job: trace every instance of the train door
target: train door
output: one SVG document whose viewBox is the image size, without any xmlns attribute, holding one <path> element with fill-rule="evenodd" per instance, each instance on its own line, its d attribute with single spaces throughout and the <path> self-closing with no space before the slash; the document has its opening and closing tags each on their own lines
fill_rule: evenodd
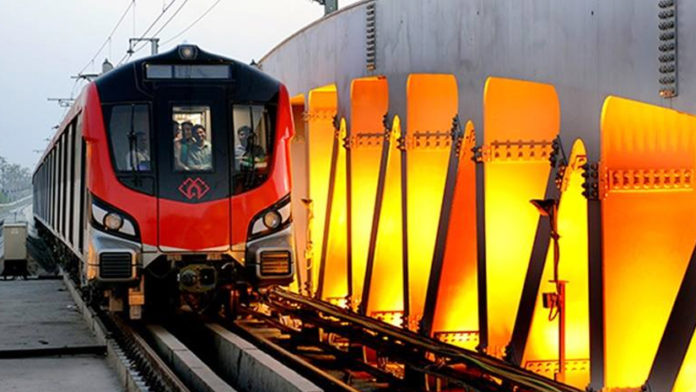
<svg viewBox="0 0 696 392">
<path fill-rule="evenodd" d="M 224 251 L 229 249 L 230 235 L 229 174 L 228 111 L 226 105 L 226 89 L 219 87 L 197 87 L 161 88 L 157 90 L 155 108 L 159 143 L 156 147 L 158 158 L 158 209 L 159 247 L 161 251 L 175 252 L 200 251 Z"/>
</svg>

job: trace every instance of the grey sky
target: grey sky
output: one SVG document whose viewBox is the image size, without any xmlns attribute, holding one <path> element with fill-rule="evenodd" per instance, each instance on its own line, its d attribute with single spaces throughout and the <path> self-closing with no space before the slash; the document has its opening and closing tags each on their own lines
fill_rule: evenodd
<svg viewBox="0 0 696 392">
<path fill-rule="evenodd" d="M 84 83 L 77 84 L 70 77 L 82 69 L 95 54 L 132 0 L 0 0 L 0 12 L 3 18 L 0 28 L 0 92 L 0 155 L 12 162 L 33 168 L 40 155 L 32 150 L 43 150 L 54 131 L 52 127 L 60 122 L 65 109 L 52 102 L 47 102 L 48 97 L 68 97 L 78 94 Z M 183 35 L 159 49 L 164 51 L 184 41 L 196 44 L 205 50 L 225 55 L 246 62 L 258 59 L 286 37 L 323 15 L 323 7 L 308 0 L 222 0 L 209 14 Z M 109 43 L 87 68 L 85 73 L 98 72 L 105 57 L 115 64 L 126 54 L 129 38 L 140 36 L 169 3 L 174 2 L 150 32 L 156 32 L 183 3 L 183 7 L 159 35 L 163 43 L 187 27 L 213 4 L 216 0 L 135 0 L 135 18 L 131 9 Z M 146 56 L 151 51 L 148 47 L 135 54 L 134 58 Z M 358 0 L 338 0 L 341 6 L 352 4 Z"/>
</svg>

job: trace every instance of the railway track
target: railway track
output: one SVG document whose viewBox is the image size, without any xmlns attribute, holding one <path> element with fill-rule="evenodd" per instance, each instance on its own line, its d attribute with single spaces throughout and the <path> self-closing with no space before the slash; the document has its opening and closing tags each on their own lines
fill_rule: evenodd
<svg viewBox="0 0 696 392">
<path fill-rule="evenodd" d="M 96 336 L 98 341 L 107 347 L 107 358 L 117 372 L 126 391 L 179 391 L 188 392 L 281 391 L 318 392 L 323 390 L 296 373 L 285 370 L 282 363 L 243 340 L 223 326 L 193 314 L 173 315 L 161 324 L 125 321 L 118 316 L 87 305 L 82 299 L 73 282 L 63 273 L 65 283 L 88 324 Z"/>
<path fill-rule="evenodd" d="M 236 329 L 261 346 L 279 356 L 290 360 L 298 371 L 305 367 L 304 374 L 315 373 L 314 378 L 325 377 L 334 383 L 327 385 L 332 389 L 371 391 L 378 390 L 511 391 L 580 392 L 576 388 L 553 381 L 490 356 L 452 346 L 330 304 L 280 289 L 269 290 L 265 300 L 266 309 L 250 310 L 251 320 L 239 320 L 234 323 Z"/>
<path fill-rule="evenodd" d="M 65 283 L 78 309 L 99 343 L 107 347 L 106 355 L 109 363 L 116 371 L 120 380 L 126 391 L 182 391 L 186 392 L 190 390 L 148 343 L 140 332 L 117 316 L 108 314 L 97 308 L 91 307 L 85 302 L 67 273 L 61 271 Z"/>
<path fill-rule="evenodd" d="M 117 369 L 129 391 L 282 391 L 291 390 L 308 392 L 321 391 L 505 391 L 580 392 L 574 388 L 545 378 L 486 355 L 451 346 L 329 304 L 277 288 L 267 292 L 258 305 L 242 309 L 242 317 L 234 321 L 221 319 L 207 320 L 192 314 L 173 316 L 164 324 L 130 323 L 96 309 L 89 308 L 79 299 L 83 314 L 99 339 L 105 342 L 111 362 Z M 66 278 L 74 297 L 80 298 L 70 281 Z M 294 371 L 281 370 L 286 366 Z"/>
<path fill-rule="evenodd" d="M 116 315 L 110 314 L 86 304 L 70 278 L 64 273 L 64 280 L 74 300 L 87 323 L 96 336 L 98 341 L 107 346 L 107 359 L 118 375 L 126 391 L 173 391 L 191 392 L 208 391 L 236 391 L 233 387 L 223 381 L 187 348 L 176 339 L 164 326 L 126 322 Z"/>
<path fill-rule="evenodd" d="M 388 372 L 378 368 L 370 366 L 363 362 L 360 353 L 351 352 L 346 342 L 325 342 L 320 339 L 315 339 L 317 331 L 308 329 L 303 331 L 289 331 L 293 329 L 261 316 L 254 318 L 239 320 L 228 326 L 229 328 L 278 358 L 282 358 L 283 362 L 320 386 L 325 390 L 338 391 L 418 391 L 419 388 L 410 387 L 400 379 Z"/>
</svg>

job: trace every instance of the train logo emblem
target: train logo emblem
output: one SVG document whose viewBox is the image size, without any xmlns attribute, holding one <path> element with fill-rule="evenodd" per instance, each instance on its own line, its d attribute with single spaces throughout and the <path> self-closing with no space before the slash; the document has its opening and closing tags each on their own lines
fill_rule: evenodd
<svg viewBox="0 0 696 392">
<path fill-rule="evenodd" d="M 191 200 L 195 198 L 199 200 L 211 189 L 201 178 L 192 179 L 189 177 L 177 188 L 187 199 Z"/>
</svg>

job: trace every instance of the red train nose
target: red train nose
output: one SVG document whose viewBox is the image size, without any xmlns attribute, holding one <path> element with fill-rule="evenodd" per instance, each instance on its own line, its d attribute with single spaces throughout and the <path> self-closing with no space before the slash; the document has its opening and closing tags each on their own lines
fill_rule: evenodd
<svg viewBox="0 0 696 392">
<path fill-rule="evenodd" d="M 223 251 L 228 249 L 230 244 L 230 204 L 228 198 L 199 204 L 193 204 L 163 199 L 159 198 L 159 246 L 162 251 L 199 251 L 208 250 Z M 191 182 L 185 190 L 191 195 L 192 201 L 201 196 L 205 191 L 205 186 Z"/>
</svg>

